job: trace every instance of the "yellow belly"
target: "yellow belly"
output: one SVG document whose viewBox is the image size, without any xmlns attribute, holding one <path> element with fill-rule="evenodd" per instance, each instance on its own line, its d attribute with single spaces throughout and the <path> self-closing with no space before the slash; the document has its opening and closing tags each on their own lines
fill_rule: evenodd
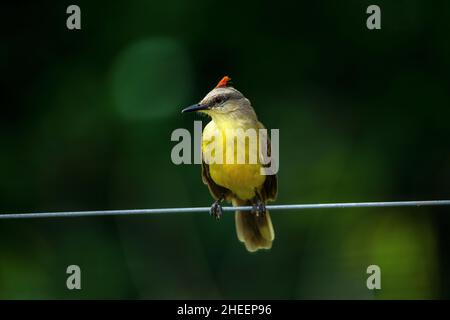
<svg viewBox="0 0 450 320">
<path fill-rule="evenodd" d="M 249 200 L 255 197 L 255 189 L 259 191 L 264 183 L 266 176 L 261 174 L 261 165 L 258 157 L 258 144 L 250 146 L 248 145 L 245 146 L 245 159 L 244 163 L 237 163 L 237 146 L 234 147 L 234 160 L 230 161 L 226 158 L 228 146 L 227 141 L 231 144 L 233 140 L 227 140 L 224 132 L 224 128 L 218 129 L 212 120 L 205 128 L 202 137 L 202 152 L 205 162 L 209 164 L 209 170 L 212 180 L 217 184 L 230 190 L 238 197 L 243 200 Z M 220 151 L 215 149 L 215 144 L 211 143 L 216 140 L 211 137 L 219 133 L 223 143 Z M 249 163 L 249 154 L 255 154 L 257 159 L 256 163 Z M 211 156 L 216 155 L 216 151 L 218 155 L 222 154 L 219 161 L 211 161 Z M 225 128 L 233 128 L 235 124 L 230 122 L 227 126 L 222 123 Z"/>
<path fill-rule="evenodd" d="M 260 174 L 260 164 L 211 164 L 209 167 L 210 175 L 214 182 L 232 191 L 242 200 L 248 200 L 255 197 L 255 189 L 259 190 L 265 181 L 265 176 Z"/>
</svg>

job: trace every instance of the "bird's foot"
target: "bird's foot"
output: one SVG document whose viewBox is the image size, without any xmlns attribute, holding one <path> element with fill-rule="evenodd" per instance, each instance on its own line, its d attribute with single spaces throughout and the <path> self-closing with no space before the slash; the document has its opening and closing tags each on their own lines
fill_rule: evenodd
<svg viewBox="0 0 450 320">
<path fill-rule="evenodd" d="M 223 212 L 221 204 L 220 205 L 221 200 L 220 199 L 216 201 L 212 204 L 212 205 L 210 209 L 210 215 L 216 219 L 216 220 L 220 220 L 223 214 Z"/>
<path fill-rule="evenodd" d="M 259 216 L 264 217 L 264 216 L 266 213 L 266 208 L 265 203 L 260 200 L 257 200 L 253 205 L 253 207 L 252 212 L 255 213 L 259 218 Z"/>
</svg>

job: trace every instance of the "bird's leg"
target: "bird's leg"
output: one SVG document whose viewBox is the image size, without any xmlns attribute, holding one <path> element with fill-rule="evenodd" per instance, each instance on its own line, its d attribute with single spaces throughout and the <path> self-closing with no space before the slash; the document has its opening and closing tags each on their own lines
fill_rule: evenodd
<svg viewBox="0 0 450 320">
<path fill-rule="evenodd" d="M 255 203 L 254 201 L 252 212 L 253 212 L 258 216 L 264 217 L 266 210 L 265 204 L 257 190 L 255 188 L 255 195 L 256 193 L 255 199 Z"/>
<path fill-rule="evenodd" d="M 210 209 L 210 215 L 214 217 L 217 221 L 218 220 L 222 217 L 223 213 L 222 206 L 221 208 L 221 203 L 224 199 L 224 194 L 222 194 L 220 198 L 215 201 L 212 205 Z"/>
</svg>

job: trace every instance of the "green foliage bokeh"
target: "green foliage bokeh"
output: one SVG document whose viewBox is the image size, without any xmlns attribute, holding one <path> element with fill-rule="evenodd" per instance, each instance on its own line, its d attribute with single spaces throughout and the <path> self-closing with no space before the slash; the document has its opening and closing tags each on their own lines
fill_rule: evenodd
<svg viewBox="0 0 450 320">
<path fill-rule="evenodd" d="M 58 1 L 30 4 L 1 4 L 7 34 L 0 45 L 3 100 L 0 121 L 0 213 L 79 210 L 207 206 L 213 201 L 201 181 L 199 165 L 174 165 L 170 159 L 170 133 L 177 128 L 193 129 L 193 120 L 207 119 L 179 113 L 183 107 L 199 101 L 224 74 L 232 77 L 234 85 L 251 100 L 261 121 L 269 128 L 280 128 L 279 204 L 302 203 L 443 199 L 450 197 L 449 96 L 450 47 L 448 37 L 450 6 L 446 1 L 377 1 L 382 10 L 382 30 L 370 31 L 365 27 L 367 1 L 277 1 L 169 1 L 78 1 L 82 14 L 82 30 L 69 32 L 65 25 L 67 3 Z M 450 298 L 449 208 L 382 208 L 301 211 L 289 213 L 271 212 L 277 236 L 272 251 L 248 254 L 235 235 L 233 214 L 228 214 L 218 223 L 205 214 L 0 221 L 0 298 L 288 298 L 362 298 Z M 72 263 L 82 267 L 82 291 L 67 291 L 65 269 Z M 382 268 L 382 290 L 376 293 L 366 289 L 366 268 L 373 263 Z"/>
</svg>

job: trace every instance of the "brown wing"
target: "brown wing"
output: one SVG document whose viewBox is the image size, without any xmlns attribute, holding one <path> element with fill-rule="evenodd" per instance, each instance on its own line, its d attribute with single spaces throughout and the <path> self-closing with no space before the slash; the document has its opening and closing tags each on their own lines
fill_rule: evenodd
<svg viewBox="0 0 450 320">
<path fill-rule="evenodd" d="M 265 181 L 261 190 L 261 195 L 264 200 L 275 201 L 277 197 L 278 189 L 278 179 L 276 174 L 274 175 L 267 175 Z M 271 154 L 271 141 L 269 135 L 267 135 L 267 154 L 270 158 Z M 260 129 L 261 128 L 265 128 L 263 124 L 259 122 Z M 270 167 L 270 163 L 266 165 L 263 166 L 267 167 Z"/>
<path fill-rule="evenodd" d="M 202 160 L 202 178 L 203 182 L 207 185 L 211 194 L 215 200 L 216 200 L 224 196 L 227 200 L 230 194 L 231 194 L 230 190 L 215 183 L 211 177 L 210 174 L 209 169 L 209 165 L 207 164 Z"/>
<path fill-rule="evenodd" d="M 263 185 L 262 191 L 262 195 L 263 199 L 271 201 L 275 201 L 277 197 L 278 189 L 278 180 L 277 175 L 268 175 Z"/>
</svg>

